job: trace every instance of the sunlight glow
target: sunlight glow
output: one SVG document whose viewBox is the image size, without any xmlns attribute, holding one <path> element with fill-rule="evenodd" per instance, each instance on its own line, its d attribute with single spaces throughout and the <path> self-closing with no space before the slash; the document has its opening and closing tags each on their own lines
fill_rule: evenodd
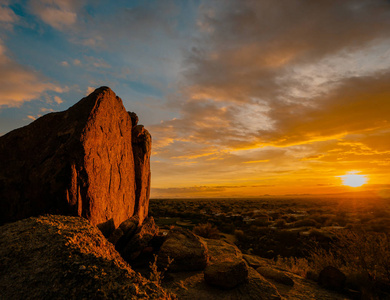
<svg viewBox="0 0 390 300">
<path fill-rule="evenodd" d="M 348 172 L 347 174 L 342 176 L 337 176 L 340 177 L 342 180 L 344 185 L 352 187 L 359 187 L 366 183 L 367 181 L 367 179 L 365 175 L 358 175 L 356 171 L 351 171 L 353 172 Z"/>
</svg>

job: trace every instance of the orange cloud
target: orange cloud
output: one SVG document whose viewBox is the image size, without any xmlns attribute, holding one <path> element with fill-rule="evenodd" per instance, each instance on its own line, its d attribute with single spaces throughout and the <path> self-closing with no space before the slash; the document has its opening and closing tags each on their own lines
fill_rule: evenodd
<svg viewBox="0 0 390 300">
<path fill-rule="evenodd" d="M 66 89 L 58 85 L 51 83 L 40 74 L 28 68 L 21 65 L 9 58 L 6 54 L 6 49 L 0 42 L 0 67 L 1 71 L 0 76 L 0 106 L 18 107 L 25 101 L 30 101 L 39 98 L 45 91 L 53 91 L 59 93 L 66 91 Z"/>
</svg>

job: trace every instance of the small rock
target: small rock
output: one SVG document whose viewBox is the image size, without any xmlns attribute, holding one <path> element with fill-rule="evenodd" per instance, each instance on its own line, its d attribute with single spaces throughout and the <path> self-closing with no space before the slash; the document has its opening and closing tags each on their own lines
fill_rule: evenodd
<svg viewBox="0 0 390 300">
<path fill-rule="evenodd" d="M 110 236 L 109 235 L 108 241 L 112 243 L 114 246 L 117 243 L 120 238 L 124 235 L 123 231 L 119 228 L 117 228 L 117 230 L 116 228 Z"/>
<path fill-rule="evenodd" d="M 227 261 L 219 263 L 216 263 L 206 267 L 204 274 L 204 278 L 206 282 L 211 285 L 217 286 L 224 289 L 231 289 L 242 283 L 246 281 L 248 277 L 248 269 L 246 263 L 242 260 L 237 260 L 231 262 Z"/>
<path fill-rule="evenodd" d="M 322 286 L 329 289 L 334 290 L 340 290 L 344 288 L 346 280 L 346 275 L 338 269 L 334 267 L 330 266 L 327 266 L 320 272 L 318 280 L 318 283 Z"/>
<path fill-rule="evenodd" d="M 110 235 L 109 241 L 116 245 L 115 247 L 120 253 L 126 245 L 131 239 L 134 235 L 138 227 L 139 221 L 139 220 L 138 216 L 134 216 L 130 218 L 121 223 L 119 227 L 115 230 L 111 236 Z"/>
<path fill-rule="evenodd" d="M 123 249 L 119 251 L 124 259 L 129 262 L 133 261 L 140 255 L 144 248 L 148 247 L 149 243 L 158 232 L 158 228 L 155 224 L 153 217 L 148 217 L 144 222 L 142 226 L 138 228 L 136 232 L 132 238 L 131 238 Z"/>
<path fill-rule="evenodd" d="M 112 217 L 111 219 L 105 222 L 98 224 L 97 226 L 102 233 L 107 239 L 110 235 L 111 236 L 115 229 L 114 219 Z"/>
</svg>

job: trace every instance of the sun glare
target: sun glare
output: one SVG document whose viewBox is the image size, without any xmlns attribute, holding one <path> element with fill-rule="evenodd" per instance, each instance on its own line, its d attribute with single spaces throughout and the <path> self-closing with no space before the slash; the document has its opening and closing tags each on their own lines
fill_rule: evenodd
<svg viewBox="0 0 390 300">
<path fill-rule="evenodd" d="M 352 171 L 354 172 L 350 172 L 345 175 L 341 176 L 337 176 L 340 177 L 342 180 L 344 185 L 352 187 L 359 187 L 363 185 L 367 182 L 367 177 L 364 175 L 355 174 L 358 172 Z"/>
</svg>

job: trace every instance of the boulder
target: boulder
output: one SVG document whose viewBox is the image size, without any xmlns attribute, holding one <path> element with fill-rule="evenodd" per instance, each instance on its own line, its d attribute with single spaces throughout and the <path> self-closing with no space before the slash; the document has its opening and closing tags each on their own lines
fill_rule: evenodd
<svg viewBox="0 0 390 300">
<path fill-rule="evenodd" d="M 208 251 L 210 259 L 210 263 L 218 263 L 228 261 L 234 261 L 239 260 L 240 262 L 243 258 L 242 252 L 240 251 L 236 245 L 227 242 L 222 240 L 208 239 L 203 238 L 207 246 Z"/>
<path fill-rule="evenodd" d="M 256 268 L 258 269 L 255 270 L 260 274 L 266 278 L 285 285 L 291 286 L 295 285 L 293 279 L 282 271 L 280 271 L 269 266 L 264 266 Z"/>
<path fill-rule="evenodd" d="M 137 151 L 133 152 L 132 135 L 134 119 L 126 111 L 120 98 L 108 87 L 100 87 L 66 111 L 48 114 L 38 119 L 27 126 L 17 129 L 0 137 L 0 160 L 2 164 L 0 171 L 0 224 L 14 221 L 31 216 L 52 213 L 86 217 L 93 225 L 98 225 L 108 234 L 122 222 L 139 212 L 141 224 L 147 213 L 150 178 L 150 171 L 148 174 L 150 151 L 150 137 L 146 130 L 133 129 L 141 136 L 134 139 Z M 141 199 L 136 196 L 136 181 Z M 134 155 L 137 161 L 135 166 Z M 135 174 L 141 177 L 136 179 Z"/>
<path fill-rule="evenodd" d="M 0 227 L 0 299 L 140 299 L 172 299 L 159 285 L 144 278 L 130 268 L 128 264 L 122 259 L 112 244 L 107 241 L 99 230 L 83 218 L 78 217 L 45 215 L 38 218 L 34 217 L 7 224 Z"/>
<path fill-rule="evenodd" d="M 204 276 L 206 283 L 225 289 L 231 289 L 237 286 L 242 283 L 246 282 L 248 278 L 248 269 L 246 263 L 242 260 L 236 260 L 232 261 L 226 261 L 212 264 L 206 267 L 204 271 Z"/>
<path fill-rule="evenodd" d="M 173 227 L 168 233 L 165 241 L 162 245 L 158 253 L 158 264 L 161 266 L 167 266 L 169 258 L 174 260 L 170 265 L 169 270 L 174 272 L 181 271 L 191 271 L 202 270 L 207 266 L 209 258 L 206 243 L 199 237 L 194 234 L 189 230 L 178 227 Z"/>
<path fill-rule="evenodd" d="M 120 253 L 121 255 L 126 261 L 131 262 L 135 260 L 141 253 L 144 249 L 148 247 L 151 241 L 158 233 L 159 229 L 156 225 L 154 221 L 153 217 L 148 217 L 143 223 L 137 230 L 133 236 L 126 242 L 126 239 L 124 242 L 125 246 L 122 248 L 115 247 Z M 122 237 L 126 238 L 126 234 Z"/>
<path fill-rule="evenodd" d="M 141 125 L 136 125 L 132 131 L 132 141 L 134 160 L 135 169 L 136 189 L 136 198 L 135 213 L 139 216 L 140 222 L 148 215 L 151 176 L 150 167 L 151 145 L 151 136 L 147 130 Z"/>
<path fill-rule="evenodd" d="M 345 287 L 346 279 L 346 275 L 338 269 L 332 266 L 328 266 L 321 270 L 321 271 L 318 278 L 318 283 L 322 286 L 329 289 L 334 290 L 341 290 Z"/>
<path fill-rule="evenodd" d="M 250 266 L 248 269 L 248 283 L 238 286 L 237 289 L 240 293 L 244 294 L 246 293 L 247 298 L 256 299 L 278 300 L 282 299 L 277 289 L 273 284 L 268 281 L 252 268 Z"/>
<path fill-rule="evenodd" d="M 248 279 L 248 268 L 246 262 L 243 260 L 241 251 L 234 245 L 221 240 L 205 239 L 209 253 L 210 259 L 210 263 L 204 271 L 204 279 L 208 284 L 225 289 L 231 289 L 247 281 Z"/>
<path fill-rule="evenodd" d="M 217 299 L 224 300 L 228 299 L 233 300 L 280 300 L 281 296 L 275 286 L 270 283 L 252 268 L 248 267 L 248 273 L 246 281 L 231 289 L 222 288 L 215 285 L 211 285 L 206 283 L 203 271 L 187 272 L 182 272 L 170 273 L 172 280 L 165 282 L 165 286 L 171 291 L 176 294 L 178 299 L 189 300 Z M 210 253 L 210 263 L 218 261 L 218 256 L 221 260 L 232 256 L 238 258 L 240 257 L 240 253 L 236 253 L 236 249 L 229 247 L 226 244 L 217 242 L 208 244 L 211 240 L 205 239 Z M 295 299 L 308 299 L 296 297 Z"/>
<path fill-rule="evenodd" d="M 117 229 L 115 229 L 108 239 L 111 243 L 115 245 L 116 249 L 123 249 L 124 247 L 127 243 L 132 237 L 135 233 L 138 227 L 139 223 L 139 219 L 137 215 L 136 215 L 121 223 Z"/>
</svg>

